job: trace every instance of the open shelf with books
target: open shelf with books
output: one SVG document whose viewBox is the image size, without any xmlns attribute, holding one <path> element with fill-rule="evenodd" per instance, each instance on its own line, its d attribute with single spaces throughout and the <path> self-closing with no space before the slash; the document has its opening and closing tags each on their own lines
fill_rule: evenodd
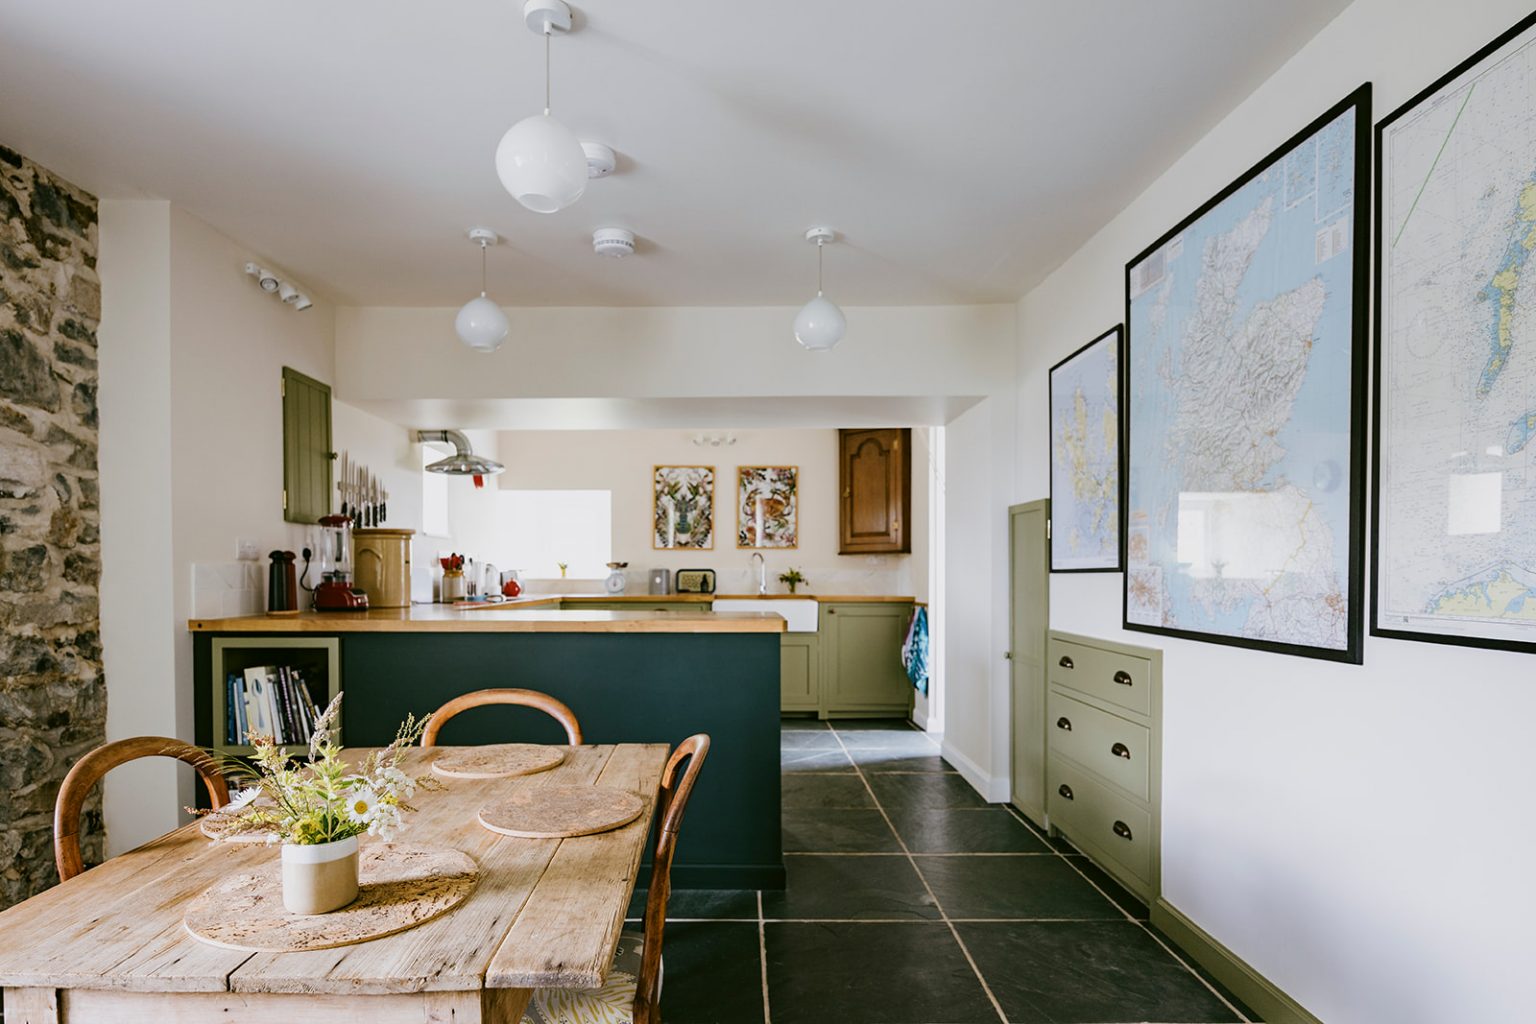
<svg viewBox="0 0 1536 1024">
<path fill-rule="evenodd" d="M 245 740 L 251 729 L 272 734 L 281 745 L 307 746 L 313 721 L 340 689 L 340 641 L 333 637 L 215 637 L 211 645 L 210 688 L 213 730 L 211 747 L 227 755 L 246 756 L 255 751 Z"/>
</svg>

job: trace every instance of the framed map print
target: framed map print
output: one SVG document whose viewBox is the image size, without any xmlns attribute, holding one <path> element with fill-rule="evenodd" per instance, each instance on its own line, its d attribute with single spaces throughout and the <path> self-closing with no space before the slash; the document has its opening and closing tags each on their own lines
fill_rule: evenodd
<svg viewBox="0 0 1536 1024">
<path fill-rule="evenodd" d="M 1130 262 L 1126 267 L 1127 461 L 1125 628 L 1357 664 L 1362 659 L 1366 310 L 1368 240 L 1369 84 L 1334 106 Z"/>
<path fill-rule="evenodd" d="M 1535 15 L 1520 23 L 1382 121 L 1378 127 L 1376 444 L 1375 543 L 1372 632 L 1381 636 L 1536 651 L 1536 276 L 1536 106 L 1536 20 Z"/>
<path fill-rule="evenodd" d="M 655 466 L 653 473 L 653 549 L 705 550 L 714 548 L 714 505 L 715 471 L 713 466 Z"/>
<path fill-rule="evenodd" d="M 1050 565 L 1051 572 L 1117 571 L 1121 569 L 1122 446 L 1121 441 L 1122 327 L 1117 325 L 1051 368 L 1049 390 L 1051 462 L 1050 496 L 1051 500 Z"/>
<path fill-rule="evenodd" d="M 744 466 L 738 468 L 737 523 L 737 548 L 798 548 L 798 468 L 793 466 Z"/>
</svg>

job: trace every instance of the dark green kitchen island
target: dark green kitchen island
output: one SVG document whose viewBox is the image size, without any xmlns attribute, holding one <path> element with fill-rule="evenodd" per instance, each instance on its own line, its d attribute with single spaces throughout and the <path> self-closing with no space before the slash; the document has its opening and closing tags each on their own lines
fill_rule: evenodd
<svg viewBox="0 0 1536 1024">
<path fill-rule="evenodd" d="M 242 752 L 226 733 L 225 678 L 255 665 L 298 667 L 317 701 L 339 688 L 346 692 L 341 715 L 345 746 L 378 746 L 388 743 L 407 712 L 424 716 L 452 697 L 482 688 L 519 687 L 550 693 L 573 708 L 588 743 L 663 742 L 674 745 L 695 732 L 711 735 L 710 755 L 690 802 L 672 873 L 678 888 L 782 888 L 785 880 L 780 830 L 779 659 L 784 620 L 777 615 L 684 610 L 663 612 L 522 610 L 464 612 L 436 605 L 410 609 L 193 620 L 196 741 L 201 745 Z M 438 741 L 446 745 L 510 742 L 565 743 L 560 726 L 528 708 L 488 707 L 466 712 L 446 725 Z"/>
</svg>

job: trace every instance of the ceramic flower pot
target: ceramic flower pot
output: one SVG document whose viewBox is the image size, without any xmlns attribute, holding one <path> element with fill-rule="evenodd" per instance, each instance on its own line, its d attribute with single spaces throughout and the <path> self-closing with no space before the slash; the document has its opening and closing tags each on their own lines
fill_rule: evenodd
<svg viewBox="0 0 1536 1024">
<path fill-rule="evenodd" d="M 323 914 L 344 907 L 356 899 L 358 892 L 358 838 L 353 837 L 325 844 L 305 845 L 285 844 L 282 848 L 283 903 L 289 912 L 301 915 Z"/>
</svg>

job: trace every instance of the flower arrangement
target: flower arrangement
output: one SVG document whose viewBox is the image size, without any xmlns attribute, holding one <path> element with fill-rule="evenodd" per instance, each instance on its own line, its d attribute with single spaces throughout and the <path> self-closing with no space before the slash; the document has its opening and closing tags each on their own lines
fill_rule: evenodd
<svg viewBox="0 0 1536 1024">
<path fill-rule="evenodd" d="M 777 577 L 779 581 L 787 585 L 790 593 L 795 594 L 797 585 L 807 582 L 802 573 L 796 568 L 791 568 Z"/>
<path fill-rule="evenodd" d="M 313 845 L 331 843 L 366 834 L 389 840 L 403 828 L 402 813 L 416 810 L 408 802 L 418 789 L 431 790 L 441 787 L 430 775 L 411 778 L 399 766 L 406 749 L 420 737 L 429 719 L 407 717 L 390 746 L 371 754 L 356 772 L 340 757 L 342 749 L 333 736 L 342 697 L 339 693 L 318 718 L 310 742 L 307 760 L 293 762 L 287 749 L 277 745 L 270 736 L 253 733 L 250 738 L 255 752 L 251 765 L 236 758 L 218 756 L 225 773 L 249 783 L 222 809 L 205 813 L 217 826 L 212 831 L 224 840 L 238 835 L 262 835 L 270 844 Z"/>
</svg>

